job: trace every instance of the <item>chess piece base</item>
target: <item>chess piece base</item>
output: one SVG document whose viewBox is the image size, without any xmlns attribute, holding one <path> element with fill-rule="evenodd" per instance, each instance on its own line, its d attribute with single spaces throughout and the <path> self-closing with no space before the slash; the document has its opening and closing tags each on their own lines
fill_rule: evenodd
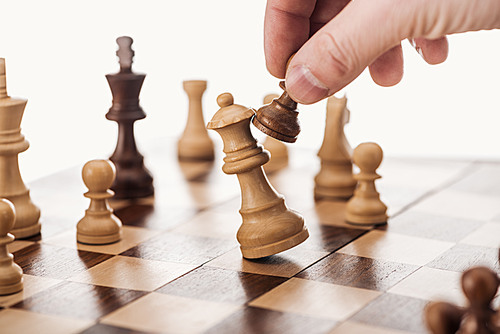
<svg viewBox="0 0 500 334">
<path fill-rule="evenodd" d="M 207 138 L 208 140 L 188 140 L 181 138 L 178 142 L 178 156 L 179 160 L 192 161 L 213 161 L 215 156 L 214 153 L 214 148 L 213 144 L 209 138 Z"/>
<path fill-rule="evenodd" d="M 346 212 L 346 217 L 345 219 L 347 223 L 354 225 L 382 225 L 387 223 L 388 217 L 384 212 L 384 214 L 376 215 L 369 215 L 365 216 L 361 215 L 357 215 Z"/>
<path fill-rule="evenodd" d="M 333 199 L 346 200 L 352 197 L 353 193 L 353 187 L 350 186 L 348 187 L 332 189 L 330 187 L 326 187 L 316 186 L 314 189 L 314 198 L 317 202 L 318 201 L 326 199 Z"/>
<path fill-rule="evenodd" d="M 99 236 L 87 235 L 77 232 L 77 242 L 85 244 L 96 245 L 109 244 L 117 242 L 121 239 L 121 231 L 119 232 L 108 235 Z"/>
<path fill-rule="evenodd" d="M 253 247 L 246 247 L 241 245 L 240 249 L 244 258 L 252 259 L 261 258 L 276 254 L 281 252 L 292 248 L 300 244 L 306 240 L 309 236 L 308 230 L 304 226 L 304 229 L 298 233 L 286 239 L 266 245 Z"/>
<path fill-rule="evenodd" d="M 39 221 L 34 225 L 33 225 L 21 228 L 15 228 L 10 231 L 15 237 L 17 239 L 26 238 L 34 236 L 40 233 L 41 229 L 41 225 Z"/>
<path fill-rule="evenodd" d="M 20 281 L 9 285 L 4 286 L 0 286 L 0 295 L 8 295 L 16 293 L 23 290 L 23 278 L 21 277 Z"/>
<path fill-rule="evenodd" d="M 297 138 L 296 136 L 294 137 L 289 136 L 285 135 L 267 127 L 262 123 L 260 122 L 256 116 L 254 116 L 252 122 L 258 129 L 269 136 L 282 141 L 292 143 L 296 142 Z"/>
</svg>

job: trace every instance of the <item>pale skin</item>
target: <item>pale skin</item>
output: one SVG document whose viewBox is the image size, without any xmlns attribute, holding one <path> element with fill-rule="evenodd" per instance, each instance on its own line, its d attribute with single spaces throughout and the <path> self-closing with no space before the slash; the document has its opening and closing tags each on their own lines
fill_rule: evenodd
<svg viewBox="0 0 500 334">
<path fill-rule="evenodd" d="M 500 28 L 500 0 L 300 0 L 268 0 L 266 10 L 264 29 L 264 43 L 267 68 L 271 74 L 279 78 L 286 78 L 287 91 L 293 99 L 300 103 L 311 104 L 335 93 L 351 82 L 367 67 L 374 81 L 381 86 L 391 86 L 397 84 L 403 76 L 403 58 L 401 42 L 407 38 L 428 64 L 439 64 L 446 60 L 448 53 L 448 42 L 446 35 L 463 32 Z M 294 56 L 286 69 L 287 60 L 296 52 Z"/>
</svg>

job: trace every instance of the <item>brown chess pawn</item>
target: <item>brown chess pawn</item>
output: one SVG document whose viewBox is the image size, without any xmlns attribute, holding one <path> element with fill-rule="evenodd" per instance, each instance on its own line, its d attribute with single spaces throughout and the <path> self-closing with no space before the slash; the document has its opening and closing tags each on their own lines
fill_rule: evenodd
<svg viewBox="0 0 500 334">
<path fill-rule="evenodd" d="M 98 245 L 116 242 L 121 239 L 122 222 L 113 214 L 113 210 L 108 206 L 108 199 L 114 195 L 113 191 L 109 190 L 115 178 L 115 168 L 112 162 L 105 160 L 93 160 L 86 163 L 82 170 L 82 177 L 85 184 L 89 191 L 83 195 L 91 200 L 89 207 L 86 211 L 84 217 L 77 223 L 77 241 L 81 243 Z"/>
<path fill-rule="evenodd" d="M 23 271 L 17 264 L 13 262 L 13 255 L 8 252 L 7 245 L 14 241 L 14 236 L 8 232 L 14 227 L 15 215 L 15 209 L 12 203 L 5 199 L 0 199 L 0 295 L 6 295 L 15 293 L 21 291 L 23 288 Z"/>
<path fill-rule="evenodd" d="M 269 174 L 279 170 L 287 166 L 289 157 L 288 156 L 288 149 L 286 145 L 282 142 L 277 140 L 267 135 L 263 143 L 264 148 L 271 153 L 270 161 L 264 165 L 264 169 L 267 174 Z M 266 105 L 272 103 L 273 100 L 279 97 L 277 94 L 269 94 L 264 97 L 263 103 Z"/>
<path fill-rule="evenodd" d="M 111 188 L 115 193 L 115 199 L 140 199 L 154 195 L 153 179 L 150 173 L 144 165 L 144 158 L 139 152 L 136 145 L 134 133 L 134 122 L 141 119 L 145 119 L 146 115 L 139 104 L 139 96 L 141 88 L 145 78 L 145 74 L 137 74 L 132 71 L 132 65 L 134 53 L 131 47 L 133 42 L 132 38 L 125 36 L 117 38 L 119 48 L 116 54 L 119 57 L 120 69 L 119 73 L 106 75 L 113 97 L 113 104 L 105 118 L 118 122 L 118 139 L 115 151 L 109 159 L 116 165 L 116 178 Z"/>
<path fill-rule="evenodd" d="M 362 143 L 354 150 L 353 157 L 353 161 L 359 168 L 361 172 L 354 176 L 358 183 L 353 196 L 348 202 L 346 208 L 346 221 L 352 224 L 363 225 L 379 224 L 386 223 L 388 218 L 386 213 L 387 209 L 386 205 L 381 200 L 375 186 L 375 180 L 381 177 L 376 172 L 376 170 L 382 162 L 383 152 L 379 145 L 375 143 Z"/>
<path fill-rule="evenodd" d="M 17 213 L 13 229 L 10 232 L 17 238 L 26 238 L 40 233 L 41 225 L 39 221 L 40 215 L 40 209 L 31 201 L 29 190 L 23 182 L 19 169 L 18 154 L 25 151 L 29 148 L 29 144 L 21 132 L 21 123 L 27 101 L 23 99 L 12 98 L 7 95 L 6 84 L 5 59 L 0 58 L 0 197 L 6 198 L 13 203 Z"/>
<path fill-rule="evenodd" d="M 214 145 L 207 132 L 203 116 L 202 103 L 202 96 L 207 87 L 207 82 L 203 80 L 192 80 L 183 82 L 183 87 L 188 96 L 189 102 L 189 106 L 188 117 L 185 129 L 181 137 L 178 142 L 178 156 L 180 160 L 205 160 L 210 161 L 214 159 Z"/>
<path fill-rule="evenodd" d="M 268 105 L 266 105 L 257 110 L 252 123 L 262 132 L 274 138 L 285 142 L 294 143 L 297 139 L 297 137 L 300 132 L 300 126 L 298 118 L 297 104 L 287 93 L 284 81 L 280 81 L 280 86 L 284 91 L 280 97 L 274 100 Z"/>
<path fill-rule="evenodd" d="M 327 199 L 347 199 L 352 196 L 357 183 L 353 176 L 352 149 L 347 140 L 344 133 L 344 126 L 348 123 L 349 119 L 350 113 L 346 106 L 347 102 L 346 97 L 338 98 L 331 96 L 327 102 L 325 133 L 323 142 L 318 154 L 321 160 L 321 168 L 315 179 L 314 196 L 316 200 Z"/>
<path fill-rule="evenodd" d="M 304 225 L 304 220 L 299 214 L 287 208 L 284 197 L 276 192 L 269 183 L 261 166 L 269 161 L 269 154 L 258 145 L 250 130 L 250 121 L 254 114 L 254 110 L 233 103 L 233 96 L 227 92 L 217 97 L 217 102 L 221 108 L 212 118 L 207 127 L 218 132 L 222 139 L 224 144 L 223 150 L 226 155 L 222 169 L 227 174 L 237 174 L 238 180 L 240 184 L 242 197 L 240 213 L 242 217 L 242 224 L 237 235 L 243 257 L 248 258 L 260 258 L 275 254 L 291 248 L 307 240 L 308 232 Z"/>
</svg>

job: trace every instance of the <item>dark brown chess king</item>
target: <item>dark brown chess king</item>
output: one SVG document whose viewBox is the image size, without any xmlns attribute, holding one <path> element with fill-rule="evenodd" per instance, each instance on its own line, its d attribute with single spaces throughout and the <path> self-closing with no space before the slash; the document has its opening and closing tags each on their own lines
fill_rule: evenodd
<svg viewBox="0 0 500 334">
<path fill-rule="evenodd" d="M 243 257 L 248 258 L 260 258 L 275 254 L 291 248 L 305 241 L 308 237 L 308 233 L 301 215 L 287 207 L 283 196 L 277 193 L 269 183 L 261 166 L 269 161 L 269 153 L 262 148 L 251 134 L 250 127 L 250 121 L 254 114 L 254 110 L 233 103 L 233 96 L 228 93 L 223 93 L 216 99 L 221 108 L 213 117 L 207 127 L 218 132 L 222 139 L 224 144 L 223 152 L 227 155 L 224 159 L 223 172 L 227 174 L 237 174 L 241 189 L 242 203 L 240 212 L 243 221 L 237 235 Z"/>
<path fill-rule="evenodd" d="M 12 202 L 15 208 L 16 214 L 15 222 L 13 228 L 10 232 L 17 238 L 23 238 L 35 235 L 40 232 L 41 226 L 39 222 L 40 212 L 39 208 L 32 203 L 28 189 L 25 185 L 20 174 L 18 160 L 18 154 L 25 151 L 29 148 L 29 144 L 22 133 L 20 127 L 27 101 L 23 99 L 12 98 L 7 95 L 6 84 L 5 59 L 0 58 L 0 197 L 5 198 Z"/>
<path fill-rule="evenodd" d="M 119 48 L 117 52 L 120 65 L 120 69 L 119 73 L 106 75 L 113 97 L 113 104 L 105 118 L 118 122 L 118 139 L 116 149 L 109 159 L 116 165 L 116 178 L 111 188 L 115 193 L 115 199 L 138 199 L 154 195 L 153 179 L 150 173 L 144 165 L 144 158 L 139 152 L 136 145 L 134 134 L 134 122 L 147 116 L 139 104 L 139 96 L 141 88 L 145 78 L 145 74 L 137 74 L 132 71 L 132 61 L 134 53 L 131 47 L 133 42 L 132 38 L 124 36 L 118 38 L 117 41 Z"/>
</svg>

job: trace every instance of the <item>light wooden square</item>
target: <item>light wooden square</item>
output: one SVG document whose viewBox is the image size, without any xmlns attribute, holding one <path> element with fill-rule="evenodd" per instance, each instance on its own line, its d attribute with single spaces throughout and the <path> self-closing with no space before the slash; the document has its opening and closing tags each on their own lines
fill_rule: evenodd
<svg viewBox="0 0 500 334">
<path fill-rule="evenodd" d="M 438 300 L 447 301 L 457 305 L 466 306 L 466 300 L 461 290 L 461 273 L 458 272 L 422 267 L 389 290 L 390 291 L 387 292 L 426 300 Z"/>
<path fill-rule="evenodd" d="M 328 255 L 328 252 L 308 250 L 303 244 L 281 253 L 263 259 L 253 260 L 244 259 L 239 248 L 234 249 L 226 253 L 207 263 L 206 265 L 219 268 L 258 274 L 285 277 L 291 277 L 318 260 Z"/>
<path fill-rule="evenodd" d="M 193 218 L 171 231 L 183 234 L 201 236 L 201 237 L 216 238 L 231 240 L 236 240 L 236 234 L 242 222 L 241 216 L 237 210 L 224 213 L 218 211 L 206 210 L 197 215 Z"/>
<path fill-rule="evenodd" d="M 227 303 L 215 302 L 194 299 L 158 293 L 153 292 L 102 318 L 101 323 L 122 327 L 134 330 L 167 333 L 201 333 L 218 323 L 230 315 L 238 310 L 240 306 Z"/>
<path fill-rule="evenodd" d="M 462 243 L 480 246 L 487 247 L 496 248 L 500 248 L 500 224 L 496 223 L 490 223 L 486 223 L 460 241 Z"/>
<path fill-rule="evenodd" d="M 499 202 L 500 204 L 500 195 L 497 197 L 489 196 L 473 193 L 462 192 L 450 190 L 445 190 L 435 194 L 416 204 L 412 209 L 413 210 L 451 217 L 484 221 L 487 221 L 492 219 L 500 213 Z"/>
<path fill-rule="evenodd" d="M 364 257 L 423 266 L 452 247 L 454 243 L 435 240 L 415 237 L 394 233 L 377 230 L 372 230 L 341 249 L 337 252 Z"/>
<path fill-rule="evenodd" d="M 368 334 L 366 333 L 375 334 L 410 334 L 410 332 L 402 331 L 394 329 L 378 327 L 351 321 L 348 321 L 343 323 L 337 327 L 331 332 L 328 334 Z"/>
<path fill-rule="evenodd" d="M 72 277 L 67 280 L 78 282 L 98 285 L 116 288 L 147 291 L 152 291 L 188 272 L 197 267 L 195 266 L 186 264 L 158 261 L 147 260 L 133 257 L 120 256 L 116 256 L 95 266 L 86 271 Z"/>
<path fill-rule="evenodd" d="M 10 295 L 4 296 L 0 296 L 0 306 L 7 307 L 15 304 L 37 293 L 47 289 L 61 282 L 61 280 L 49 278 L 45 277 L 35 276 L 24 274 L 23 277 L 23 290 L 17 293 Z"/>
<path fill-rule="evenodd" d="M 258 307 L 272 310 L 309 316 L 311 317 L 331 319 L 340 321 L 346 319 L 361 309 L 370 302 L 379 296 L 381 292 L 326 283 L 296 278 L 291 279 L 251 302 L 250 306 Z"/>
<path fill-rule="evenodd" d="M 2 334 L 36 333 L 39 334 L 65 334 L 78 333 L 92 325 L 93 321 L 57 316 L 41 314 L 22 310 L 12 309 L 7 309 L 0 311 L 0 326 Z"/>
<path fill-rule="evenodd" d="M 161 231 L 153 230 L 139 227 L 129 226 L 123 226 L 122 233 L 122 238 L 119 242 L 103 245 L 92 245 L 77 243 L 76 238 L 76 229 L 59 234 L 43 240 L 44 243 L 75 249 L 114 255 L 119 254 L 161 233 Z"/>
</svg>

